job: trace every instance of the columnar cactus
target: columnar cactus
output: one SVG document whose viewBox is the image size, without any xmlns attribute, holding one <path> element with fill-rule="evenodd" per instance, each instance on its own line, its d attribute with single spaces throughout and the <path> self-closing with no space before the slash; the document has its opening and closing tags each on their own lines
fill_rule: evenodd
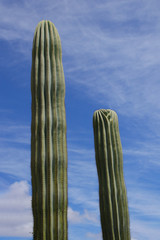
<svg viewBox="0 0 160 240">
<path fill-rule="evenodd" d="M 122 149 L 119 132 L 118 120 L 117 115 L 114 111 L 102 109 L 94 112 L 93 119 L 94 136 L 95 146 L 95 152 L 97 169 L 99 181 L 99 197 L 100 211 L 103 240 L 130 240 L 129 217 L 126 190 L 123 174 L 123 162 Z"/>
<path fill-rule="evenodd" d="M 53 23 L 49 21 L 41 21 L 36 28 L 33 41 L 32 58 L 31 86 L 32 98 L 32 114 L 31 137 L 31 164 L 32 186 L 32 207 L 34 223 L 33 232 L 34 240 L 67 240 L 67 190 L 67 160 L 66 137 L 66 122 L 64 98 L 65 98 L 65 86 L 62 62 L 62 58 L 61 43 L 59 35 Z"/>
</svg>

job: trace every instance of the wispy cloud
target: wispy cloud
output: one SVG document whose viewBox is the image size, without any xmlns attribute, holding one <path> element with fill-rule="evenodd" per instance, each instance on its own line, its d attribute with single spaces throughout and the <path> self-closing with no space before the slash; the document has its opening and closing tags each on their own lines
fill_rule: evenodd
<svg viewBox="0 0 160 240">
<path fill-rule="evenodd" d="M 136 240 L 149 240 L 154 239 L 158 240 L 159 238 L 160 233 L 159 228 L 159 224 L 156 223 L 158 222 L 151 221 L 153 222 L 149 221 L 150 222 L 143 220 L 145 221 L 141 220 L 140 221 L 136 219 L 133 220 L 131 219 L 132 230 L 133 240 L 135 239 Z"/>
<path fill-rule="evenodd" d="M 82 208 L 90 209 L 97 212 L 98 215 L 98 179 L 96 165 L 94 155 L 94 149 L 89 149 L 85 148 L 82 144 L 80 145 L 76 145 L 72 143 L 73 144 L 69 144 L 68 149 L 68 167 L 69 165 L 68 172 L 69 193 L 70 199 L 70 203 L 76 204 Z"/>
<path fill-rule="evenodd" d="M 129 199 L 129 205 L 131 212 L 132 210 L 133 215 L 137 217 L 138 218 L 146 219 L 146 221 L 152 221 L 148 219 L 157 220 L 159 220 L 160 222 L 160 213 L 159 206 L 160 196 L 153 190 L 149 189 L 145 189 L 138 187 L 136 189 L 132 188 L 132 192 L 131 189 L 128 193 Z"/>
<path fill-rule="evenodd" d="M 147 115 L 150 110 L 160 111 L 159 96 L 159 91 L 160 85 L 159 80 L 159 66 L 160 58 L 159 53 L 160 49 L 159 36 L 160 38 L 159 27 L 160 17 L 157 10 L 159 5 L 159 1 L 155 0 L 153 5 L 149 0 L 138 2 L 140 1 L 111 1 L 98 3 L 94 0 L 94 4 L 89 1 L 81 1 L 81 5 L 77 2 L 64 0 L 59 3 L 54 3 L 48 0 L 44 4 L 41 0 L 38 6 L 36 1 L 23 2 L 20 4 L 13 4 L 9 5 L 2 0 L 0 4 L 1 27 L 0 38 L 9 41 L 14 40 L 19 41 L 19 45 L 27 44 L 24 41 L 29 43 L 30 47 L 25 48 L 25 51 L 31 51 L 31 44 L 35 27 L 40 20 L 47 18 L 54 22 L 58 29 L 62 40 L 64 63 L 64 68 L 67 82 L 69 81 L 76 85 L 80 85 L 87 94 L 92 98 L 101 103 L 118 110 L 121 114 L 129 116 L 134 115 L 138 116 Z"/>
<path fill-rule="evenodd" d="M 144 177 L 141 171 L 135 175 L 138 177 L 133 176 L 128 182 L 129 186 L 127 189 L 128 200 L 130 216 L 130 225 L 132 238 L 138 240 L 151 240 L 152 238 L 157 239 L 159 238 L 160 231 L 159 230 L 160 214 L 159 207 L 160 196 L 156 186 L 154 182 L 156 183 L 156 179 L 152 179 L 150 179 L 150 174 L 148 171 L 148 175 L 144 180 Z M 153 172 L 152 178 L 153 178 L 154 173 L 154 169 Z M 130 170 L 130 174 L 133 171 Z"/>
<path fill-rule="evenodd" d="M 30 126 L 22 125 L 18 125 L 14 123 L 10 123 L 8 122 L 4 124 L 0 124 L 1 134 L 0 141 L 0 145 L 4 144 L 5 142 L 9 142 L 23 144 L 30 145 Z"/>
<path fill-rule="evenodd" d="M 15 176 L 19 178 L 30 180 L 30 151 L 22 148 L 21 149 L 10 147 L 5 148 L 1 147 L 0 148 L 0 157 L 1 161 L 0 172 L 10 174 Z"/>
<path fill-rule="evenodd" d="M 157 142 L 156 137 L 154 142 L 154 140 L 152 141 L 148 139 L 144 139 L 143 141 L 136 141 L 136 143 L 132 143 L 132 147 L 130 144 L 130 148 L 123 148 L 123 149 L 124 158 L 127 164 L 128 157 L 132 162 L 132 158 L 136 165 L 137 164 L 142 164 L 143 167 L 145 163 L 145 167 L 149 169 L 154 168 L 154 167 L 159 168 L 160 166 L 160 160 L 159 162 L 160 157 L 159 140 Z M 135 158 L 136 156 L 136 160 Z M 128 162 L 129 164 L 129 161 Z"/>
<path fill-rule="evenodd" d="M 29 127 L 25 125 L 18 125 L 14 123 L 9 122 L 5 122 L 7 123 L 0 124 L 1 133 L 0 142 L 0 160 L 1 158 L 0 172 L 4 174 L 8 174 L 17 177 L 17 178 L 26 179 L 30 182 L 30 127 Z"/>
</svg>

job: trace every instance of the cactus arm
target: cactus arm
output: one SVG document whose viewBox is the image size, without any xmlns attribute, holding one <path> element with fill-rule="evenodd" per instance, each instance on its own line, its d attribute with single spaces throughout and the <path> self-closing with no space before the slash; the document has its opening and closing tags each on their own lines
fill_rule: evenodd
<svg viewBox="0 0 160 240">
<path fill-rule="evenodd" d="M 93 116 L 94 139 L 95 143 L 95 153 L 96 161 L 99 183 L 99 194 L 101 222 L 103 237 L 104 240 L 130 240 L 129 222 L 129 218 L 127 198 L 126 191 L 123 174 L 123 161 L 122 150 L 119 132 L 117 115 L 114 111 L 101 109 L 95 112 Z"/>
</svg>

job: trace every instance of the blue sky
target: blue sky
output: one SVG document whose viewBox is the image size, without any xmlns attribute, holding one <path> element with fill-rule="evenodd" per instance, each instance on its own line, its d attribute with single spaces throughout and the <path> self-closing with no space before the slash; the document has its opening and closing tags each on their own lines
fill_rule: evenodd
<svg viewBox="0 0 160 240">
<path fill-rule="evenodd" d="M 31 186 L 30 165 L 30 135 L 31 113 L 31 102 L 30 83 L 32 42 L 35 29 L 38 22 L 44 19 L 52 21 L 58 30 L 62 44 L 63 63 L 66 83 L 66 107 L 67 127 L 69 203 L 68 213 L 69 231 L 69 240 L 102 240 L 101 233 L 99 210 L 98 180 L 94 154 L 94 144 L 92 124 L 92 117 L 95 110 L 102 108 L 111 108 L 118 113 L 121 139 L 123 148 L 124 164 L 124 173 L 127 191 L 130 215 L 130 224 L 132 240 L 160 240 L 160 179 L 159 175 L 160 169 L 160 56 L 160 0 L 110 0 L 106 1 L 86 0 L 64 0 L 58 1 L 44 0 L 0 0 L 0 6 L 0 153 L 0 240 L 32 240 Z"/>
</svg>

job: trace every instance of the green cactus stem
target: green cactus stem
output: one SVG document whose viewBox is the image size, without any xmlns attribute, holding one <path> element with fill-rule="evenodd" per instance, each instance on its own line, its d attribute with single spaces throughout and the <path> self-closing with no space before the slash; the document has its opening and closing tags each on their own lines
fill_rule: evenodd
<svg viewBox="0 0 160 240">
<path fill-rule="evenodd" d="M 95 144 L 95 153 L 96 161 L 99 183 L 99 199 L 101 222 L 102 232 L 103 236 L 103 240 L 130 240 L 129 216 L 126 189 L 123 174 L 123 159 L 121 142 L 119 132 L 118 119 L 117 115 L 114 111 L 101 109 L 95 112 L 93 116 L 94 140 Z"/>
<path fill-rule="evenodd" d="M 32 113 L 31 136 L 31 164 L 32 186 L 32 208 L 34 224 L 33 231 L 34 240 L 67 240 L 67 206 L 68 202 L 67 195 L 67 158 L 66 137 L 66 133 L 65 98 L 65 85 L 62 61 L 62 54 L 60 37 L 53 23 L 46 20 L 39 23 L 36 28 L 33 41 L 32 56 L 31 86 L 32 100 Z"/>
</svg>

